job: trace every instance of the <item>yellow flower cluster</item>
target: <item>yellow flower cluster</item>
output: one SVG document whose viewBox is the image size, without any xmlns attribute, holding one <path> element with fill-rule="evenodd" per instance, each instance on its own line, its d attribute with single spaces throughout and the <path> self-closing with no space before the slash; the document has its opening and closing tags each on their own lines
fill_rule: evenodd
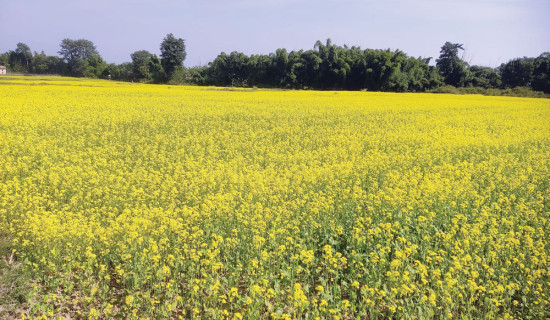
<svg viewBox="0 0 550 320">
<path fill-rule="evenodd" d="M 550 100 L 539 99 L 421 94 L 251 90 L 146 85 L 50 77 L 0 77 L 0 228 L 12 232 L 18 257 L 35 277 L 28 315 L 32 318 L 74 317 L 95 319 L 118 318 L 290 319 L 409 318 L 547 318 L 550 306 Z"/>
</svg>

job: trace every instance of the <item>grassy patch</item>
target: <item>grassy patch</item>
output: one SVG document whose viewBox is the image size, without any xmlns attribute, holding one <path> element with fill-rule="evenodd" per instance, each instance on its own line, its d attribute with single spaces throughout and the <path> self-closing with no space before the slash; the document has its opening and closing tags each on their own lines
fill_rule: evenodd
<svg viewBox="0 0 550 320">
<path fill-rule="evenodd" d="M 25 312 L 27 308 L 27 296 L 30 289 L 29 282 L 31 274 L 24 270 L 23 266 L 17 259 L 17 255 L 13 252 L 12 243 L 12 237 L 10 233 L 0 230 L 0 319 L 9 319 L 20 318 L 20 314 Z"/>
</svg>

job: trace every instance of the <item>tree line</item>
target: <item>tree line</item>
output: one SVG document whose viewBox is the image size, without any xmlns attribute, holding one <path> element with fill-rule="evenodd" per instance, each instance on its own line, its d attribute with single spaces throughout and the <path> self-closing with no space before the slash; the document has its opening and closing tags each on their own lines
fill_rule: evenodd
<svg viewBox="0 0 550 320">
<path fill-rule="evenodd" d="M 249 56 L 240 52 L 222 53 L 206 66 L 189 68 L 184 68 L 183 63 L 186 57 L 185 41 L 168 34 L 160 44 L 160 57 L 143 49 L 130 54 L 131 62 L 119 64 L 109 64 L 104 61 L 91 41 L 83 39 L 76 40 L 64 39 L 60 45 L 59 56 L 46 56 L 44 52 L 32 54 L 27 44 L 18 43 L 15 50 L 0 54 L 0 65 L 6 65 L 11 72 L 62 75 L 155 83 L 185 83 L 201 85 L 311 89 L 361 90 L 401 92 L 424 92 L 447 86 L 458 88 L 500 89 L 525 87 L 550 94 L 550 53 L 546 52 L 534 58 L 526 57 L 513 59 L 494 68 L 469 64 L 458 56 L 464 48 L 462 44 L 446 42 L 441 48 L 439 57 L 435 61 L 435 65 L 430 65 L 431 58 L 412 57 L 399 50 L 362 49 L 356 46 L 337 46 L 329 39 L 324 43 L 317 41 L 311 50 L 288 51 L 284 49 L 277 49 L 274 53 Z"/>
<path fill-rule="evenodd" d="M 60 44 L 59 56 L 47 56 L 44 51 L 32 53 L 30 47 L 23 43 L 18 43 L 15 49 L 4 53 L 0 53 L 0 65 L 7 66 L 8 71 L 15 73 L 50 74 L 78 77 L 112 79 L 124 81 L 138 81 L 160 83 L 168 82 L 176 71 L 183 72 L 183 62 L 186 56 L 184 39 L 174 37 L 173 34 L 168 34 L 161 43 L 160 48 L 161 53 L 159 57 L 144 50 L 136 51 L 130 55 L 132 62 L 117 64 L 105 62 L 92 41 L 84 39 L 63 39 Z"/>
</svg>

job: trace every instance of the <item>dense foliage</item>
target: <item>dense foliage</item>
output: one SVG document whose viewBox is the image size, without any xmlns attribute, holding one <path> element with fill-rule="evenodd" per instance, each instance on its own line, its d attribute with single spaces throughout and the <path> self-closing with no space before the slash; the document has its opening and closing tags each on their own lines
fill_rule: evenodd
<svg viewBox="0 0 550 320">
<path fill-rule="evenodd" d="M 33 274 L 29 298 L 17 313 L 3 314 L 0 300 L 0 318 L 29 318 L 134 319 L 547 319 L 550 315 L 550 125 L 550 100 L 472 96 L 322 91 L 289 91 L 235 88 L 164 86 L 52 77 L 0 77 L 0 229 L 12 234 L 15 260 Z"/>
<path fill-rule="evenodd" d="M 185 60 L 186 56 L 185 44 L 184 40 L 180 38 L 175 38 L 170 32 L 163 40 L 160 46 L 161 56 L 161 64 L 164 70 L 167 79 L 172 79 L 175 71 L 179 68 L 183 68 L 183 61 Z"/>
<path fill-rule="evenodd" d="M 443 76 L 445 84 L 450 85 L 457 87 L 463 86 L 467 78 L 467 72 L 466 63 L 462 59 L 458 57 L 459 49 L 464 51 L 463 44 L 455 44 L 448 42 L 446 42 L 441 49 L 439 58 L 435 61 L 440 73 Z"/>
<path fill-rule="evenodd" d="M 203 71 L 204 75 L 201 81 L 207 84 L 222 86 L 253 86 L 295 88 L 346 89 L 355 90 L 364 89 L 376 91 L 423 91 L 437 86 L 442 83 L 434 67 L 428 66 L 428 59 L 415 58 L 409 57 L 401 51 L 379 50 L 362 50 L 357 47 L 342 47 L 334 45 L 328 40 L 326 44 L 317 41 L 314 50 L 288 52 L 284 49 L 277 50 L 274 54 L 266 55 L 253 55 L 249 57 L 241 53 L 233 52 L 229 55 L 222 53 Z"/>
<path fill-rule="evenodd" d="M 262 87 L 277 88 L 357 90 L 403 92 L 423 92 L 436 90 L 443 85 L 463 88 L 504 89 L 520 87 L 528 87 L 536 91 L 550 93 L 550 53 L 546 52 L 535 58 L 526 57 L 513 59 L 497 68 L 470 65 L 459 57 L 459 51 L 464 49 L 462 44 L 446 42 L 442 47 L 435 66 L 430 65 L 431 58 L 411 57 L 399 50 L 379 50 L 335 45 L 328 39 L 324 44 L 318 40 L 312 50 L 287 51 L 279 48 L 273 53 L 265 55 L 248 55 L 235 51 L 228 54 L 223 52 L 206 66 L 183 69 L 183 63 L 186 57 L 185 41 L 168 34 L 160 44 L 160 58 L 143 49 L 131 54 L 131 62 L 118 65 L 105 63 L 91 41 L 64 39 L 61 44 L 61 58 L 36 52 L 32 55 L 29 47 L 20 42 L 15 50 L 0 55 L 0 65 L 7 65 L 10 71 L 43 74 L 55 74 L 154 83 L 165 83 L 249 87 Z"/>
<path fill-rule="evenodd" d="M 238 52 L 222 53 L 206 67 L 191 69 L 188 73 L 192 83 L 223 86 L 247 86 L 291 88 L 336 89 L 403 92 L 422 92 L 432 90 L 444 85 L 467 88 L 474 87 L 486 89 L 502 89 L 520 87 L 530 87 L 534 90 L 550 93 L 550 53 L 544 53 L 536 58 L 519 58 L 503 64 L 496 69 L 474 65 L 470 66 L 457 55 L 463 49 L 461 44 L 445 43 L 434 66 L 430 65 L 431 58 L 411 58 L 401 51 L 362 49 L 356 47 L 336 46 L 328 39 L 325 45 L 318 41 L 313 50 L 288 52 L 284 49 L 279 49 L 274 53 L 267 55 L 247 55 Z"/>
<path fill-rule="evenodd" d="M 94 78 L 102 74 L 106 67 L 106 64 L 101 57 L 95 46 L 91 41 L 84 39 L 73 40 L 69 39 L 63 39 L 60 45 L 60 51 L 58 52 L 62 57 L 63 61 L 66 62 L 68 74 L 75 76 L 81 76 Z"/>
</svg>

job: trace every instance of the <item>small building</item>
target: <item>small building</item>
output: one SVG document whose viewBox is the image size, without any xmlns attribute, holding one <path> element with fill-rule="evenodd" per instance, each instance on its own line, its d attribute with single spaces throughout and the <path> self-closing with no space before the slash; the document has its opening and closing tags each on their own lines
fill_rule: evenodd
<svg viewBox="0 0 550 320">
<path fill-rule="evenodd" d="M 6 68 L 5 66 L 0 66 L 0 75 L 5 75 L 7 73 Z"/>
</svg>

